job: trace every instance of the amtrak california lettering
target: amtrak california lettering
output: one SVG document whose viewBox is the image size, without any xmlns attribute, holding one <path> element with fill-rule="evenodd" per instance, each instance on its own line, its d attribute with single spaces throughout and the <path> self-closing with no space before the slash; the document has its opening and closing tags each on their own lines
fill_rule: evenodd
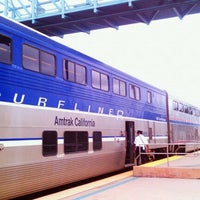
<svg viewBox="0 0 200 200">
<path fill-rule="evenodd" d="M 58 118 L 60 117 L 56 116 L 54 121 L 54 125 L 57 126 L 72 126 L 87 127 L 95 127 L 95 121 L 93 119 L 89 120 L 88 120 L 84 118 L 77 118 L 79 117 L 71 118 L 73 117 L 68 118 L 62 117 L 64 118 Z"/>
</svg>

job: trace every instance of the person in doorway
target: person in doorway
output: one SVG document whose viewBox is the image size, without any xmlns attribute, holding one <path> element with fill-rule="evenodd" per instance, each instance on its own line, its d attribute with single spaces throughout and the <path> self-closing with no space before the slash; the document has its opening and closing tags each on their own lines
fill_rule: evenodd
<svg viewBox="0 0 200 200">
<path fill-rule="evenodd" d="M 137 131 L 137 137 L 136 135 L 134 143 L 135 157 L 137 165 L 143 164 L 147 162 L 147 155 L 144 153 L 149 152 L 149 146 L 147 138 L 143 136 L 143 132 L 140 130 Z"/>
</svg>

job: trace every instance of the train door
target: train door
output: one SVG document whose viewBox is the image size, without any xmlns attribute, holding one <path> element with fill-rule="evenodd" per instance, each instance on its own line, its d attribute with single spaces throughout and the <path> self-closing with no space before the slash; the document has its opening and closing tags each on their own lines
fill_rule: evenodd
<svg viewBox="0 0 200 200">
<path fill-rule="evenodd" d="M 134 122 L 132 121 L 126 121 L 126 154 L 125 165 L 133 165 L 134 161 L 134 156 L 133 151 L 134 145 L 135 133 L 135 129 Z"/>
</svg>

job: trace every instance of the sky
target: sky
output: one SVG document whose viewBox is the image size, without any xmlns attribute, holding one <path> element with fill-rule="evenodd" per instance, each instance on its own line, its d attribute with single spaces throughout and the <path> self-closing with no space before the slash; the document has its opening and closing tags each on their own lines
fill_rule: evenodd
<svg viewBox="0 0 200 200">
<path fill-rule="evenodd" d="M 200 14 L 199 14 L 185 16 L 181 21 L 178 17 L 154 21 L 153 21 L 148 25 L 141 23 L 123 26 L 120 26 L 118 30 L 110 28 L 102 29 L 93 31 L 89 34 L 83 33 L 78 33 L 65 35 L 62 41 L 68 46 L 88 55 L 129 74 L 161 89 L 167 90 L 169 94 L 181 100 L 199 107 L 200 109 L 200 26 Z"/>
</svg>

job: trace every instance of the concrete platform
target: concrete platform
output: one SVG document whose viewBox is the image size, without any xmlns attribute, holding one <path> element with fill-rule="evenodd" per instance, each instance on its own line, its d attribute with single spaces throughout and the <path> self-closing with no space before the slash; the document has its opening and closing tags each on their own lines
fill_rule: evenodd
<svg viewBox="0 0 200 200">
<path fill-rule="evenodd" d="M 134 176 L 137 177 L 155 177 L 170 178 L 199 179 L 200 179 L 200 153 L 198 152 L 196 153 L 189 154 L 185 156 L 174 156 L 167 159 L 164 159 L 150 163 L 134 167 Z"/>
<path fill-rule="evenodd" d="M 137 199 L 141 200 L 145 199 L 156 200 L 199 200 L 200 196 L 200 189 L 199 191 L 200 180 L 196 179 L 183 179 L 161 178 L 139 177 L 135 177 L 134 172 L 129 172 L 112 177 L 93 182 L 91 183 L 70 189 L 37 199 L 38 200 L 100 200 L 130 200 Z"/>
<path fill-rule="evenodd" d="M 40 200 L 109 200 L 119 200 L 123 199 L 128 200 L 136 199 L 169 200 L 186 200 L 190 199 L 195 200 L 200 200 L 200 188 L 199 190 L 200 182 L 200 154 L 191 154 L 186 156 L 175 156 L 143 165 L 139 166 L 134 166 L 133 171 L 126 172 L 118 175 L 97 181 L 60 192 L 37 199 Z"/>
<path fill-rule="evenodd" d="M 120 181 L 112 183 L 108 185 L 104 185 L 103 187 L 93 189 L 77 195 L 61 199 L 64 200 L 132 200 L 134 199 L 143 200 L 147 199 L 152 200 L 199 200 L 200 196 L 200 192 L 199 188 L 200 180 L 194 179 L 187 179 L 187 181 L 184 179 L 159 178 L 158 178 L 130 177 L 132 178 L 127 178 Z"/>
</svg>

